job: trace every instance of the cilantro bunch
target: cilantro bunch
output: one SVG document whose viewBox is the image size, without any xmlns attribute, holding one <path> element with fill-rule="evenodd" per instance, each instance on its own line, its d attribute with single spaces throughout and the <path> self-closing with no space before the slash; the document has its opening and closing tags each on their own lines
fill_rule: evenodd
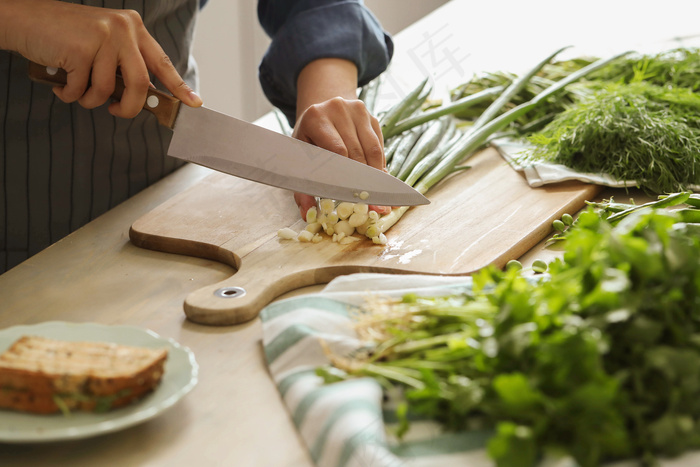
<svg viewBox="0 0 700 467">
<path fill-rule="evenodd" d="M 492 270 L 482 273 L 477 280 L 481 291 L 493 288 L 489 294 L 501 310 L 496 318 L 495 335 L 499 343 L 507 342 L 525 326 L 531 327 L 517 352 L 501 352 L 493 358 L 494 370 L 507 372 L 506 380 L 499 374 L 493 380 L 494 398 L 491 402 L 499 409 L 496 419 L 504 418 L 489 451 L 505 465 L 512 465 L 513 456 L 519 456 L 517 446 L 528 440 L 536 454 L 538 446 L 561 447 L 574 456 L 581 465 L 598 465 L 602 460 L 635 456 L 650 464 L 656 455 L 676 455 L 700 444 L 700 429 L 697 424 L 700 413 L 700 307 L 700 239 L 688 233 L 675 214 L 651 211 L 627 217 L 615 228 L 592 212 L 584 213 L 567 236 L 563 258 L 549 265 L 550 279 L 526 288 L 528 297 L 516 298 L 510 290 L 520 280 Z M 530 437 L 518 438 L 510 425 L 524 426 L 531 430 Z M 523 402 L 530 411 L 523 415 Z"/>
<path fill-rule="evenodd" d="M 367 326 L 378 343 L 367 355 L 344 367 L 344 378 L 370 374 L 388 387 L 400 387 L 405 401 L 398 408 L 407 430 L 409 413 L 420 413 L 441 421 L 447 429 L 460 430 L 476 426 L 493 428 L 487 451 L 499 466 L 532 466 L 551 450 L 571 455 L 582 466 L 593 466 L 609 460 L 635 458 L 652 465 L 657 456 L 672 456 L 700 445 L 700 238 L 690 232 L 697 227 L 683 223 L 677 214 L 659 210 L 638 211 L 624 218 L 614 227 L 591 209 L 581 214 L 573 227 L 567 230 L 563 257 L 550 263 L 548 277 L 538 280 L 524 277 L 515 267 L 503 271 L 490 267 L 475 274 L 472 291 L 438 298 L 407 295 L 399 302 L 370 307 L 359 321 L 360 330 Z M 343 372 L 333 371 L 335 381 Z M 318 374 L 330 374 L 327 368 Z"/>
</svg>

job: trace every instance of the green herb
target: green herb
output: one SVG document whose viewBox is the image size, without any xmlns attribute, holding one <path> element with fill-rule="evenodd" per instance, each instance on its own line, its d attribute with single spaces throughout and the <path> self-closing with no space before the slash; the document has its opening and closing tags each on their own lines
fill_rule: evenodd
<svg viewBox="0 0 700 467">
<path fill-rule="evenodd" d="M 639 205 L 635 204 L 617 203 L 613 199 L 596 202 L 586 201 L 586 204 L 596 212 L 611 225 L 615 225 L 631 214 L 644 210 L 662 209 L 667 208 L 674 207 L 685 204 L 693 207 L 699 196 L 689 192 L 680 192 L 667 195 L 659 195 L 657 200 Z M 700 221 L 700 209 L 691 208 L 687 209 L 679 209 L 674 212 L 681 222 L 690 223 L 695 223 Z M 573 217 L 568 214 L 563 214 L 561 223 L 567 227 L 556 232 L 546 245 L 556 242 L 566 240 L 565 232 L 567 228 L 575 224 Z"/>
<path fill-rule="evenodd" d="M 677 48 L 654 54 L 641 55 L 637 54 L 621 58 L 612 63 L 607 67 L 592 75 L 591 80 L 626 83 L 645 81 L 659 86 L 685 88 L 695 92 L 700 91 L 700 49 L 693 47 L 688 48 Z"/>
<path fill-rule="evenodd" d="M 592 72 L 553 98 L 548 98 L 526 114 L 517 116 L 502 131 L 514 136 L 529 136 L 536 149 L 534 155 L 525 159 L 541 159 L 558 163 L 582 172 L 606 173 L 619 180 L 628 180 L 649 192 L 660 193 L 691 189 L 700 179 L 698 168 L 700 137 L 698 110 L 700 83 L 700 48 L 678 48 L 655 54 L 627 54 Z M 552 85 L 590 65 L 594 59 L 582 57 L 576 59 L 547 64 L 520 89 L 512 97 L 504 108 L 504 113 L 530 100 Z M 506 86 L 519 78 L 510 72 L 490 72 L 478 76 L 453 91 L 452 95 L 455 99 L 498 86 Z M 494 99 L 490 98 L 460 111 L 456 115 L 469 121 L 478 121 Z"/>
<path fill-rule="evenodd" d="M 517 268 L 485 268 L 473 275 L 474 288 L 464 293 L 439 297 L 421 297 L 413 294 L 389 303 L 370 304 L 357 321 L 359 335 L 378 336 L 375 348 L 344 367 L 344 378 L 379 374 L 383 385 L 403 388 L 406 406 L 397 413 L 405 428 L 410 414 L 420 413 L 439 421 L 449 430 L 471 429 L 475 420 L 494 431 L 487 450 L 499 466 L 532 466 L 550 449 L 563 450 L 585 467 L 625 458 L 636 458 L 646 465 L 653 464 L 657 456 L 672 456 L 700 446 L 700 261 L 700 238 L 672 210 L 644 209 L 630 213 L 613 226 L 591 206 L 566 232 L 563 257 L 548 264 L 548 275 L 540 280 L 524 277 Z"/>
<path fill-rule="evenodd" d="M 95 406 L 92 412 L 99 413 L 103 413 L 108 411 L 112 408 L 112 404 L 119 398 L 128 396 L 133 391 L 129 388 L 118 391 L 116 394 L 104 396 L 94 396 L 80 393 L 60 394 L 56 394 L 52 396 L 54 402 L 63 414 L 65 416 L 70 416 L 71 414 L 69 402 L 95 402 Z"/>
<path fill-rule="evenodd" d="M 95 402 L 94 413 L 103 413 L 107 412 L 111 409 L 113 402 L 120 396 L 114 395 L 109 396 L 101 396 L 95 398 Z"/>
<path fill-rule="evenodd" d="M 587 86 L 588 79 L 583 79 L 578 83 L 573 84 L 555 98 L 550 98 L 526 115 L 521 115 L 508 125 L 517 134 L 526 134 L 540 129 L 557 115 L 573 104 L 581 97 L 591 93 Z M 548 63 L 537 72 L 511 99 L 503 108 L 504 112 L 531 100 L 536 96 L 552 85 L 571 74 L 595 62 L 595 58 L 580 57 L 575 59 Z M 472 80 L 459 86 L 451 92 L 452 99 L 459 99 L 498 86 L 506 86 L 520 78 L 515 74 L 505 71 L 496 71 L 475 75 Z M 478 120 L 481 115 L 495 99 L 491 98 L 456 112 L 455 116 L 469 122 Z"/>
<path fill-rule="evenodd" d="M 62 413 L 63 415 L 67 417 L 71 416 L 71 413 L 70 408 L 66 402 L 64 400 L 62 396 L 57 395 L 53 395 L 52 398 L 53 401 Z"/>
<path fill-rule="evenodd" d="M 589 98 L 585 98 L 576 105 L 560 114 L 544 130 L 527 138 L 536 146 L 531 157 L 565 165 L 581 172 L 606 173 L 619 180 L 632 180 L 649 192 L 664 193 L 686 190 L 700 182 L 700 96 L 687 89 L 662 87 L 646 82 L 637 82 L 629 84 L 607 84 Z"/>
</svg>

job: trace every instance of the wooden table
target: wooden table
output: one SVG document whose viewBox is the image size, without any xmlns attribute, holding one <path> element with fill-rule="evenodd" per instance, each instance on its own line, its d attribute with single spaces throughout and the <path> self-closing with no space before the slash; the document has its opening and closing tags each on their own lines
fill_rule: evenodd
<svg viewBox="0 0 700 467">
<path fill-rule="evenodd" d="M 233 273 L 232 269 L 216 262 L 140 249 L 128 242 L 128 227 L 142 215 L 206 177 L 210 170 L 188 165 L 54 245 L 0 276 L 0 329 L 19 324 L 30 324 L 53 320 L 132 325 L 152 329 L 160 335 L 174 339 L 193 350 L 200 366 L 199 383 L 184 399 L 156 419 L 122 431 L 85 440 L 29 445 L 0 444 L 0 465 L 138 466 L 222 465 L 231 466 L 312 466 L 265 366 L 261 349 L 261 328 L 259 320 L 235 327 L 207 327 L 186 321 L 182 307 L 186 295 L 210 283 L 219 282 Z M 392 78 L 397 93 L 411 86 L 430 68 L 447 86 L 470 78 L 461 61 L 469 57 L 504 67 L 503 58 L 520 59 L 526 47 L 550 51 L 555 34 L 565 41 L 576 27 L 542 23 L 529 40 L 508 42 L 492 40 L 496 34 L 509 41 L 506 31 L 512 31 L 526 16 L 538 13 L 537 2 L 511 2 L 511 10 L 499 2 L 497 7 L 454 0 L 397 36 Z M 655 17 L 672 34 L 689 33 L 698 15 L 672 15 L 670 10 L 645 11 L 646 6 L 635 3 L 633 16 Z M 473 11 L 482 14 L 498 7 L 501 24 L 469 19 Z M 443 50 L 457 38 L 463 41 L 438 62 L 429 53 Z M 588 2 L 579 22 L 598 16 L 596 2 Z M 541 245 L 523 257 L 524 262 L 554 254 L 542 250 Z M 553 8 L 557 1 L 541 2 L 545 8 Z M 602 28 L 602 41 L 611 40 Z M 658 38 L 667 33 L 656 30 Z"/>
</svg>

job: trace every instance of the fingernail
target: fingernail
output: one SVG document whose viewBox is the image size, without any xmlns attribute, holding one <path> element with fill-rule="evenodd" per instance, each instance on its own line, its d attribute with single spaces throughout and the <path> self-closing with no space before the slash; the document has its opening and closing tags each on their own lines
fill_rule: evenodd
<svg viewBox="0 0 700 467">
<path fill-rule="evenodd" d="M 191 90 L 190 89 L 189 96 L 189 97 L 191 101 L 191 105 L 194 106 L 200 106 L 204 103 L 203 102 L 201 98 L 198 94 Z"/>
</svg>

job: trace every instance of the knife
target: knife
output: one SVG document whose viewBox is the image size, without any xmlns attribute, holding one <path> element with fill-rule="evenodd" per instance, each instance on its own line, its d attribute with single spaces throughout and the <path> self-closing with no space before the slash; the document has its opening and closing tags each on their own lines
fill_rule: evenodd
<svg viewBox="0 0 700 467">
<path fill-rule="evenodd" d="M 173 130 L 173 135 L 168 149 L 168 155 L 245 179 L 323 198 L 388 206 L 409 206 L 429 204 L 429 200 L 406 183 L 385 172 L 313 145 L 242 120 L 203 107 L 193 108 L 182 104 L 175 96 L 150 88 L 143 108 L 155 115 L 159 123 Z M 28 73 L 32 80 L 41 83 L 55 85 L 66 85 L 67 75 L 64 70 L 52 67 L 47 67 L 30 61 Z M 119 100 L 124 90 L 124 82 L 118 76 L 113 98 Z"/>
</svg>

